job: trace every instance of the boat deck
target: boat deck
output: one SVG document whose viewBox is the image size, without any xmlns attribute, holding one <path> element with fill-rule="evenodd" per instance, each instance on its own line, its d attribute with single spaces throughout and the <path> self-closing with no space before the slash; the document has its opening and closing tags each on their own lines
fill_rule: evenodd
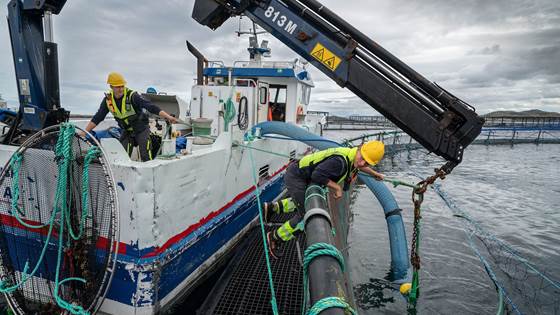
<svg viewBox="0 0 560 315">
<path fill-rule="evenodd" d="M 206 314 L 273 314 L 270 303 L 271 297 L 265 257 L 264 253 L 260 225 L 249 231 L 247 237 L 237 252 L 197 313 Z M 283 255 L 277 259 L 271 258 L 271 267 L 279 314 L 301 314 L 303 291 L 302 250 L 306 238 L 302 232 L 297 238 L 297 242 L 293 241 L 284 244 Z M 272 215 L 271 222 L 266 226 L 267 231 L 274 229 L 290 218 L 291 214 Z"/>
</svg>

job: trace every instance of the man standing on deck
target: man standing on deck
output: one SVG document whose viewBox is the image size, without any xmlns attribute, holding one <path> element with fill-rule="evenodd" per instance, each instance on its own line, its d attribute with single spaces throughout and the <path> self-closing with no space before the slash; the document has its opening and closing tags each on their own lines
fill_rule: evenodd
<svg viewBox="0 0 560 315">
<path fill-rule="evenodd" d="M 133 147 L 137 146 L 140 153 L 141 161 L 147 161 L 153 159 L 151 151 L 150 133 L 148 117 L 146 110 L 163 118 L 172 123 L 176 123 L 177 119 L 161 109 L 140 94 L 126 87 L 126 82 L 124 78 L 121 74 L 112 71 L 108 76 L 107 83 L 111 88 L 105 95 L 98 110 L 86 127 L 85 130 L 89 132 L 105 119 L 106 115 L 111 112 L 122 131 L 120 141 L 130 157 Z"/>
<path fill-rule="evenodd" d="M 295 215 L 276 230 L 267 233 L 268 247 L 272 256 L 276 259 L 279 254 L 277 250 L 280 241 L 288 241 L 293 239 L 295 233 L 302 229 L 298 225 L 302 219 L 305 211 L 305 193 L 308 185 L 313 184 L 329 187 L 332 191 L 335 199 L 341 198 L 344 191 L 348 189 L 357 172 L 361 171 L 379 180 L 383 180 L 384 176 L 370 168 L 380 162 L 384 154 L 384 144 L 379 141 L 370 141 L 362 145 L 354 148 L 332 148 L 316 152 L 305 156 L 300 160 L 290 164 L 287 169 L 284 179 L 290 198 L 284 199 L 274 203 L 264 203 L 264 210 L 265 222 L 272 212 L 276 213 L 297 211 Z"/>
</svg>

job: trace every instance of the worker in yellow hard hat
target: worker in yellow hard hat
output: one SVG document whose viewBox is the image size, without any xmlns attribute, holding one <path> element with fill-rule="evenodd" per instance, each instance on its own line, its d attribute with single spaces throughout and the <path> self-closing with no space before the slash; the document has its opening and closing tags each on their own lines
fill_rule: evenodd
<svg viewBox="0 0 560 315">
<path fill-rule="evenodd" d="M 384 155 L 384 144 L 379 141 L 370 141 L 362 145 L 352 148 L 340 147 L 323 150 L 304 156 L 301 160 L 293 162 L 288 166 L 284 179 L 289 198 L 272 203 L 264 203 L 264 216 L 266 222 L 272 213 L 281 213 L 297 211 L 295 215 L 276 230 L 267 234 L 268 247 L 273 257 L 279 256 L 279 242 L 292 240 L 295 233 L 301 229 L 299 225 L 304 213 L 305 192 L 309 184 L 325 186 L 331 189 L 334 199 L 342 198 L 343 191 L 347 190 L 359 170 L 379 180 L 383 180 L 384 175 L 370 168 L 380 162 Z"/>
<path fill-rule="evenodd" d="M 148 117 L 145 111 L 158 115 L 172 123 L 176 123 L 177 119 L 161 109 L 139 93 L 127 88 L 125 79 L 120 73 L 112 72 L 108 74 L 107 83 L 111 88 L 105 95 L 97 112 L 88 124 L 85 129 L 88 132 L 94 129 L 99 123 L 103 121 L 110 111 L 122 130 L 122 132 L 120 140 L 130 157 L 133 146 L 138 146 L 142 162 L 153 159 L 151 150 L 150 131 Z"/>
</svg>

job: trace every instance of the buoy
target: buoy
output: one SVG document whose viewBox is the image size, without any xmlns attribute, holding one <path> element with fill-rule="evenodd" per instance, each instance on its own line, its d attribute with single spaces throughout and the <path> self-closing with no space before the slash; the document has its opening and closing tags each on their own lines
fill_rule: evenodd
<svg viewBox="0 0 560 315">
<path fill-rule="evenodd" d="M 400 287 L 400 293 L 404 295 L 407 295 L 410 291 L 411 287 L 411 283 L 403 283 Z"/>
</svg>

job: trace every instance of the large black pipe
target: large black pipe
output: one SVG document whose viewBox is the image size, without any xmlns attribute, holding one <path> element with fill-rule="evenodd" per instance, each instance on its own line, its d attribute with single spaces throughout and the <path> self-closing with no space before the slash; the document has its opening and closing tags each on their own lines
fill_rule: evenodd
<svg viewBox="0 0 560 315">
<path fill-rule="evenodd" d="M 346 282 L 344 278 L 344 274 L 337 260 L 334 257 L 325 255 L 314 258 L 309 265 L 308 271 L 310 302 L 311 306 L 318 301 L 327 297 L 340 297 L 349 302 L 348 295 L 346 291 Z M 308 218 L 305 225 L 306 241 L 306 248 L 317 243 L 325 243 L 335 245 L 332 234 L 332 227 L 327 217 L 317 214 Z M 306 214 L 309 210 L 318 209 L 322 209 L 328 212 L 328 207 L 326 201 L 326 197 L 322 189 L 318 186 L 312 185 L 306 190 Z M 332 314 L 345 315 L 344 309 L 339 308 L 329 308 L 320 313 L 328 315 Z"/>
<path fill-rule="evenodd" d="M 186 44 L 188 49 L 197 59 L 197 85 L 202 85 L 204 84 L 203 75 L 203 70 L 204 66 L 209 62 L 207 60 L 187 39 Z"/>
<path fill-rule="evenodd" d="M 402 74 L 415 84 L 425 91 L 430 95 L 444 104 L 448 103 L 455 98 L 442 89 L 428 80 L 411 68 L 360 31 L 345 21 L 340 17 L 322 4 L 315 0 L 298 0 L 303 4 L 333 25 L 350 36 L 366 49 Z"/>
</svg>

